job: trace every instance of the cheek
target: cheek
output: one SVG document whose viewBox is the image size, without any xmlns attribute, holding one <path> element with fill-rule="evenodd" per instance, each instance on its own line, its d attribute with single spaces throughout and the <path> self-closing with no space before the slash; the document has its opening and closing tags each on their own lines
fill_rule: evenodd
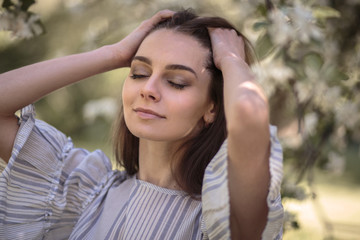
<svg viewBox="0 0 360 240">
<path fill-rule="evenodd" d="M 128 106 L 131 102 L 132 97 L 133 99 L 134 94 L 134 90 L 131 83 L 126 79 L 123 86 L 122 93 L 122 100 L 124 107 L 124 108 Z"/>
<path fill-rule="evenodd" d="M 122 91 L 122 98 L 123 116 L 125 121 L 125 125 L 129 128 L 129 122 L 132 122 L 129 120 L 130 114 L 132 110 L 131 106 L 133 101 L 133 94 L 131 90 L 130 89 L 131 84 L 128 84 L 126 80 L 125 80 Z"/>
<path fill-rule="evenodd" d="M 172 111 L 176 111 L 176 115 L 180 120 L 184 122 L 192 125 L 197 123 L 202 117 L 204 115 L 205 109 L 204 105 L 205 105 L 204 101 L 200 101 L 202 100 L 198 98 L 200 97 L 193 97 L 193 96 L 189 98 L 184 97 L 177 99 L 173 102 L 173 107 L 171 107 Z"/>
</svg>

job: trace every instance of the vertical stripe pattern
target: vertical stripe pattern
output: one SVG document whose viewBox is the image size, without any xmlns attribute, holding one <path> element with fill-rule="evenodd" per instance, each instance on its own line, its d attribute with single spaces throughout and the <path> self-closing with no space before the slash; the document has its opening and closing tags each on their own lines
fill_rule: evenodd
<svg viewBox="0 0 360 240">
<path fill-rule="evenodd" d="M 193 199 L 183 192 L 161 188 L 152 184 L 138 180 L 133 176 L 125 181 L 130 187 L 130 189 L 125 188 L 120 185 L 109 190 L 108 195 L 101 196 L 90 205 L 78 222 L 70 238 L 71 239 L 125 239 L 129 240 L 136 239 L 190 239 L 201 239 L 201 231 L 200 227 L 201 215 L 201 202 Z M 124 203 L 117 201 L 112 196 L 126 195 L 129 191 L 129 195 Z M 96 209 L 108 209 L 101 212 L 104 214 L 91 214 Z M 94 225 L 108 220 L 109 224 L 105 224 L 100 227 Z"/>
</svg>

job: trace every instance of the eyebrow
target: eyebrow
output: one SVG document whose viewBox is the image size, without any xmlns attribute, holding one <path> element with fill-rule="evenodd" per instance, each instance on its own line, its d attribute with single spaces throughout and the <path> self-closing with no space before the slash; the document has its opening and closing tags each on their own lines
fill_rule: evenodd
<svg viewBox="0 0 360 240">
<path fill-rule="evenodd" d="M 179 64 L 170 64 L 165 67 L 166 70 L 183 70 L 188 71 L 194 74 L 197 79 L 197 75 L 195 71 L 191 68 L 187 66 Z M 143 62 L 149 65 L 152 65 L 152 61 L 148 58 L 143 56 L 135 56 L 133 59 L 133 61 L 136 60 Z"/>
<path fill-rule="evenodd" d="M 145 57 L 141 56 L 134 56 L 133 61 L 136 60 L 143 62 L 144 62 L 149 65 L 152 65 L 152 61 L 149 59 Z"/>
</svg>

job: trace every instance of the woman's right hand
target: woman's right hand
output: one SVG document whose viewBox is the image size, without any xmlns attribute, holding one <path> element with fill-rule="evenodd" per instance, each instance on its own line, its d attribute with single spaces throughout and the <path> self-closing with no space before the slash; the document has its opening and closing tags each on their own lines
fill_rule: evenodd
<svg viewBox="0 0 360 240">
<path fill-rule="evenodd" d="M 129 66 L 133 57 L 142 41 L 155 25 L 161 21 L 172 16 L 175 13 L 167 9 L 159 12 L 149 19 L 145 21 L 136 29 L 121 41 L 115 44 L 103 47 L 89 52 L 71 55 L 41 62 L 30 65 L 4 73 L 0 74 L 0 157 L 7 161 L 10 156 L 18 128 L 17 120 L 13 113 L 29 104 L 33 103 L 39 99 L 55 90 L 74 83 L 91 76 L 121 67 Z"/>
<path fill-rule="evenodd" d="M 130 66 L 131 61 L 137 50 L 143 40 L 147 35 L 154 27 L 156 25 L 160 22 L 168 18 L 172 17 L 175 12 L 168 10 L 163 10 L 158 12 L 150 18 L 144 21 L 132 32 L 122 40 L 119 42 L 109 46 L 111 50 L 114 55 L 114 58 L 116 62 L 116 67 L 126 67 Z"/>
</svg>

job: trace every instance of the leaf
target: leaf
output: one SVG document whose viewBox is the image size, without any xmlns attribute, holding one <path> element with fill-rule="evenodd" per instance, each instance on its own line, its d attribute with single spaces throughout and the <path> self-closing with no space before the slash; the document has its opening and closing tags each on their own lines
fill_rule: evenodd
<svg viewBox="0 0 360 240">
<path fill-rule="evenodd" d="M 269 25 L 268 22 L 264 21 L 259 21 L 253 24 L 253 29 L 256 31 L 260 30 L 268 26 Z"/>
<path fill-rule="evenodd" d="M 344 81 L 349 80 L 350 77 L 349 76 L 347 73 L 340 71 L 339 70 L 338 75 L 339 79 L 344 80 Z"/>
<path fill-rule="evenodd" d="M 313 16 L 318 19 L 334 18 L 339 18 L 341 15 L 339 11 L 335 10 L 335 9 L 328 6 L 318 6 L 313 8 Z"/>
<path fill-rule="evenodd" d="M 259 37 L 255 44 L 255 49 L 256 53 L 260 60 L 264 58 L 269 54 L 270 54 L 274 47 L 271 40 L 269 35 L 267 34 L 263 34 L 263 35 Z"/>
<path fill-rule="evenodd" d="M 335 81 L 345 81 L 349 79 L 349 75 L 339 69 L 334 67 L 332 73 L 331 73 L 334 80 Z"/>
<path fill-rule="evenodd" d="M 8 9 L 12 6 L 15 5 L 10 1 L 12 0 L 4 0 L 2 4 L 2 7 L 6 9 Z"/>
<path fill-rule="evenodd" d="M 319 54 L 315 52 L 312 52 L 308 54 L 304 57 L 304 62 L 305 66 L 309 66 L 311 68 L 315 70 L 320 70 L 323 65 L 324 61 L 322 56 Z"/>
<path fill-rule="evenodd" d="M 258 13 L 262 16 L 265 17 L 267 16 L 267 10 L 265 4 L 258 4 L 256 11 Z"/>
<path fill-rule="evenodd" d="M 22 2 L 21 6 L 21 10 L 26 11 L 30 8 L 29 7 L 35 3 L 35 0 L 23 0 L 20 2 Z"/>
<path fill-rule="evenodd" d="M 295 229 L 299 229 L 300 227 L 300 226 L 297 220 L 293 220 L 295 221 L 291 221 L 291 227 Z"/>
</svg>

